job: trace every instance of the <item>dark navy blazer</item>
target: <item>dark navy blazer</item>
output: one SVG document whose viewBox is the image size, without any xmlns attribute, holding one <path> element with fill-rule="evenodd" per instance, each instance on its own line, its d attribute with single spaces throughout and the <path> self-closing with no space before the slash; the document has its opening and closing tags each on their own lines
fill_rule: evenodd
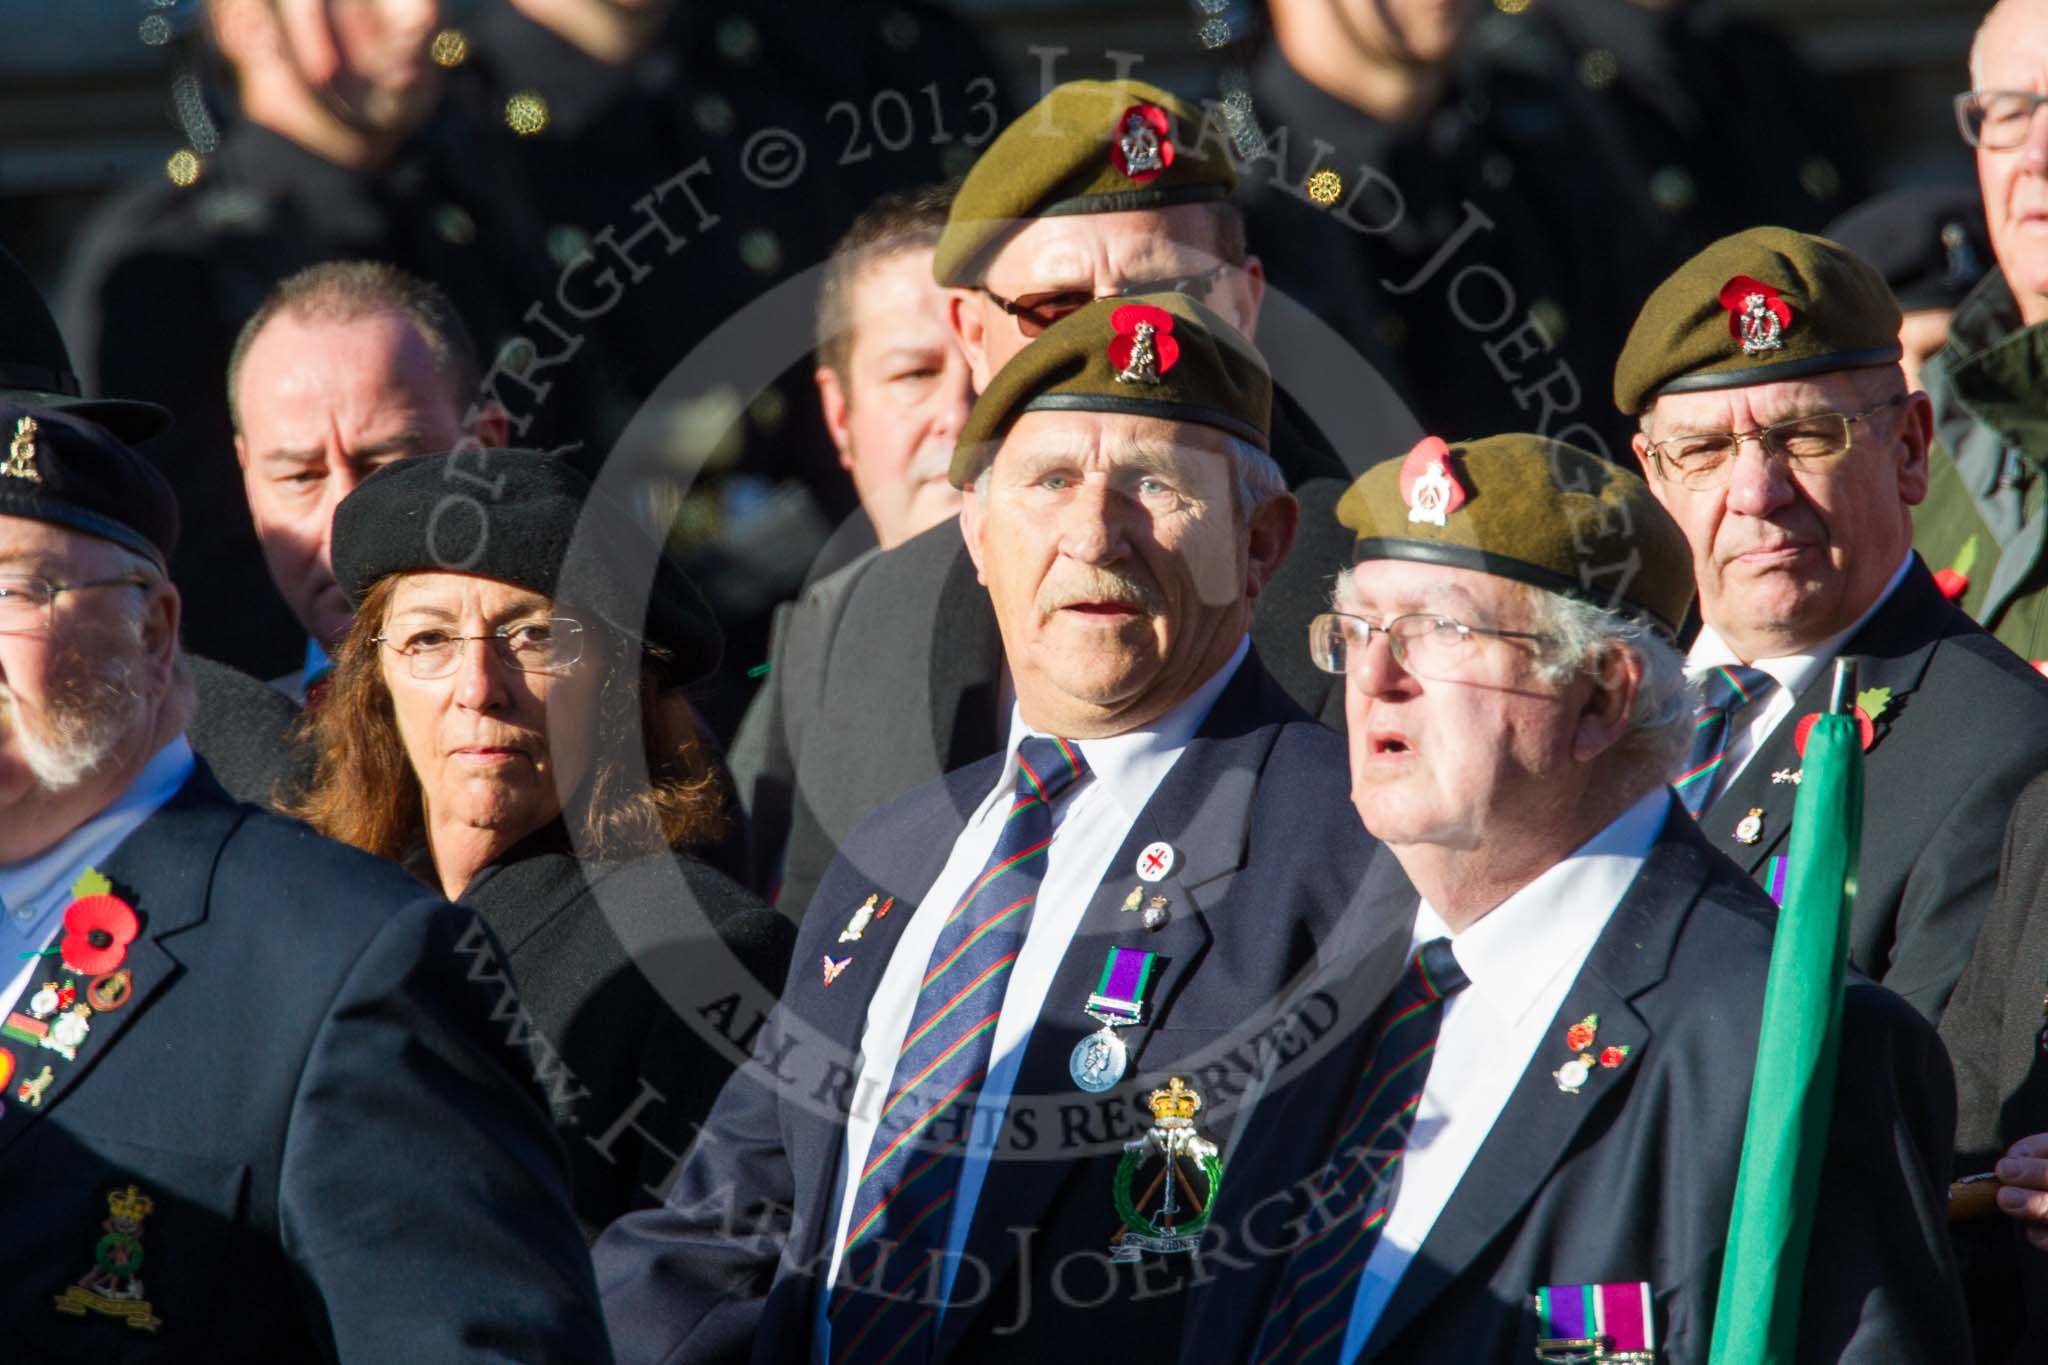
<svg viewBox="0 0 2048 1365">
<path fill-rule="evenodd" d="M 1111 1186 L 1123 1145 L 1152 1123 L 1142 1095 L 1178 1073 L 1204 1094 L 1206 1132 L 1229 1150 L 1237 1096 L 1259 1071 L 1304 1047 L 1318 1020 L 1274 1013 L 1286 987 L 1382 863 L 1349 804 L 1345 741 L 1312 721 L 1269 677 L 1252 652 L 1129 831 L 1063 959 L 1024 1052 L 999 1151 L 979 1198 L 958 1283 L 936 1347 L 940 1360 L 1043 1362 L 1096 1341 L 1149 1355 L 1170 1353 L 1182 1330 L 1190 1257 L 1148 1257 L 1139 1266 L 1110 1265 L 1106 1251 L 1119 1225 Z M 608 1322 L 621 1361 L 806 1361 L 839 1208 L 845 1113 L 872 994 L 905 923 L 942 869 L 967 818 L 1001 775 L 998 755 L 915 790 L 869 817 L 846 843 L 804 919 L 788 986 L 750 1065 L 729 1083 L 663 1208 L 626 1215 L 593 1248 Z M 1099 1097 L 1080 1093 L 1069 1077 L 1069 1053 L 1096 1025 L 1083 1010 L 1113 944 L 1154 951 L 1159 959 L 1144 1023 L 1124 1032 L 1133 1060 L 1125 1081 Z M 1161 839 L 1179 854 L 1169 877 L 1144 891 L 1170 899 L 1170 921 L 1154 933 L 1124 910 L 1139 852 Z M 850 915 L 872 892 L 897 903 L 853 944 L 837 940 Z M 823 957 L 852 959 L 831 985 L 823 981 Z"/>
<path fill-rule="evenodd" d="M 100 867 L 143 922 L 125 957 L 134 992 L 122 1006 L 93 1015 L 87 1043 L 38 1108 L 19 1102 L 10 1084 L 0 1138 L 5 1233 L 0 1239 L 0 1359 L 27 1365 L 61 1362 L 529 1361 L 600 1362 L 609 1359 L 560 1149 L 506 1032 L 515 1005 L 496 946 L 473 913 L 447 904 L 395 866 L 226 798 L 203 766 Z M 105 1316 L 57 1313 L 53 1300 L 93 1268 L 110 1192 L 134 1184 L 154 1203 L 139 1232 L 144 1292 L 162 1326 L 152 1335 Z M 29 1048 L 10 1042 L 24 1079 L 41 1069 Z"/>
<path fill-rule="evenodd" d="M 1375 1362 L 1532 1361 L 1538 1324 L 1527 1300 L 1543 1285 L 1650 1282 L 1663 1365 L 1705 1362 L 1757 1051 L 1775 908 L 1673 801 L 1662 834 L 1595 945 L 1498 1120 L 1403 1276 L 1369 1339 L 1363 1359 Z M 1834 1122 L 1823 1165 L 1806 1193 L 1817 1209 L 1802 1295 L 1797 1361 L 1954 1362 L 1968 1360 L 1968 1339 L 1945 1226 L 1945 1182 L 1955 1103 L 1950 1068 L 1931 1028 L 1902 999 L 1851 970 L 1846 987 Z M 1258 1098 L 1244 1119 L 1215 1214 L 1217 1247 L 1195 1305 L 1184 1362 L 1249 1360 L 1266 1311 L 1278 1299 L 1292 1242 L 1321 1228 L 1301 1191 L 1325 1159 L 1371 1042 L 1367 1030 L 1351 1030 L 1318 1068 Z M 1354 1017 L 1368 1017 L 1379 978 L 1355 965 L 1385 961 L 1385 917 L 1342 926 L 1324 988 Z M 1597 1014 L 1598 1042 L 1631 1047 L 1617 1068 L 1594 1067 L 1581 1091 L 1566 1093 L 1551 1074 L 1572 1056 L 1566 1029 Z"/>
</svg>

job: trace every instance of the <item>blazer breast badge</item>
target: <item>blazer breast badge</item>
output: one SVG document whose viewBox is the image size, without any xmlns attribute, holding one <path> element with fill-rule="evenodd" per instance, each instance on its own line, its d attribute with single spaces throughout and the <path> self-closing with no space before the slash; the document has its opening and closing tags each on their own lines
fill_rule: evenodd
<svg viewBox="0 0 2048 1365">
<path fill-rule="evenodd" d="M 1189 1254 L 1196 1250 L 1220 1185 L 1222 1170 L 1218 1147 L 1195 1132 L 1194 1121 L 1204 1099 L 1179 1076 L 1172 1076 L 1168 1086 L 1146 1096 L 1156 1122 L 1143 1136 L 1125 1144 L 1112 1185 L 1114 1204 L 1122 1225 L 1111 1241 L 1110 1260 L 1115 1263 L 1138 1263 L 1144 1253 Z"/>
</svg>

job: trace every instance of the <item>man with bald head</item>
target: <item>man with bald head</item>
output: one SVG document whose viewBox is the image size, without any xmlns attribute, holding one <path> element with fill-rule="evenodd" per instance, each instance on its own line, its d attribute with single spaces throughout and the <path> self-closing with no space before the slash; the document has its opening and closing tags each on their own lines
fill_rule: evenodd
<svg viewBox="0 0 2048 1365">
<path fill-rule="evenodd" d="M 353 614 L 334 578 L 330 541 L 334 508 L 365 476 L 390 461 L 472 445 L 497 446 L 505 439 L 505 417 L 494 408 L 477 416 L 475 432 L 465 430 L 465 417 L 476 395 L 478 361 L 468 332 L 441 290 L 390 265 L 368 261 L 328 263 L 301 271 L 279 284 L 243 326 L 228 361 L 227 396 L 244 490 L 271 579 L 306 633 L 306 663 L 272 684 L 297 701 L 328 670 L 328 654 L 346 633 Z"/>
</svg>

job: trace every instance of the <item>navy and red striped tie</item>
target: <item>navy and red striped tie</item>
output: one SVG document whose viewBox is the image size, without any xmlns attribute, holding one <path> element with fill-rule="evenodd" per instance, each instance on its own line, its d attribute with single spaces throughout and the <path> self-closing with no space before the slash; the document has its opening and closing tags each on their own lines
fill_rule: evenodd
<svg viewBox="0 0 2048 1365">
<path fill-rule="evenodd" d="M 1385 1225 L 1397 1185 L 1398 1169 L 1420 1102 L 1441 1027 L 1444 999 L 1470 984 L 1445 937 L 1425 942 L 1381 1012 L 1372 1063 L 1347 1111 L 1313 1201 L 1318 1208 L 1335 1211 L 1330 1222 L 1293 1251 L 1286 1270 L 1286 1291 L 1269 1318 L 1252 1356 L 1259 1365 L 1327 1365 L 1340 1357 L 1358 1282 Z"/>
<path fill-rule="evenodd" d="M 879 1121 L 869 1147 L 829 1307 L 832 1365 L 910 1365 L 928 1354 L 943 1275 L 942 1257 L 975 1101 L 990 1066 L 993 1036 L 1009 976 L 1026 934 L 1053 836 L 1053 803 L 1087 772 L 1079 750 L 1060 738 L 1028 737 L 1018 748 L 1015 796 L 990 859 L 950 915 L 934 947 Z"/>
</svg>

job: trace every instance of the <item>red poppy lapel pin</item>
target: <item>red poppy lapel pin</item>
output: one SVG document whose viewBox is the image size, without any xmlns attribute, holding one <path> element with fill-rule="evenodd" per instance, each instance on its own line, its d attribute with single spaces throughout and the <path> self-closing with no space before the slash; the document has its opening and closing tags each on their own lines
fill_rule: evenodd
<svg viewBox="0 0 2048 1365">
<path fill-rule="evenodd" d="M 1568 1028 L 1565 1041 L 1568 1049 L 1576 1055 L 1551 1073 L 1560 1091 L 1569 1094 L 1578 1094 L 1596 1069 L 1618 1069 L 1634 1049 L 1631 1045 L 1607 1045 L 1597 1054 L 1590 1050 L 1597 1039 L 1600 1017 L 1596 1014 L 1590 1014 Z"/>
<path fill-rule="evenodd" d="M 126 949 L 139 933 L 139 919 L 132 905 L 113 893 L 112 883 L 96 870 L 88 868 L 72 887 L 73 901 L 65 908 L 63 937 L 59 946 L 63 965 L 78 975 L 96 977 L 114 972 L 125 961 Z"/>
</svg>

